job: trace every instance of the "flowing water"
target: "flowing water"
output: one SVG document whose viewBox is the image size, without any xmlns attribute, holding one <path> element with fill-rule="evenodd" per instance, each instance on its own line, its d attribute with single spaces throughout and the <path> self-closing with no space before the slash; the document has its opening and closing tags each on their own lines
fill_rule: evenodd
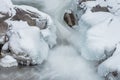
<svg viewBox="0 0 120 80">
<path fill-rule="evenodd" d="M 63 17 L 65 10 L 70 9 L 74 9 L 71 7 L 74 2 L 74 0 L 42 0 L 44 1 L 36 0 L 35 1 L 29 0 L 12 0 L 17 4 L 25 4 L 30 5 L 36 7 L 40 10 L 50 15 L 51 16 L 58 31 L 57 32 L 57 33 L 59 40 L 58 39 L 59 44 L 54 48 L 50 50 L 48 60 L 42 64 L 37 66 L 27 67 L 22 67 L 4 68 L 0 68 L 0 80 L 104 80 L 98 76 L 96 71 L 94 62 L 91 62 L 86 60 L 80 56 L 80 48 L 82 47 L 80 42 L 82 37 L 80 36 L 79 32 L 76 31 L 70 28 L 64 23 L 63 18 Z"/>
</svg>

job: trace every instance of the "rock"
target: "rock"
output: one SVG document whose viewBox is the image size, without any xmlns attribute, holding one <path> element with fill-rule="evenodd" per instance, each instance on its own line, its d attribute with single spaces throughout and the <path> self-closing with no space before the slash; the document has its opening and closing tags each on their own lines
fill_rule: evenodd
<svg viewBox="0 0 120 80">
<path fill-rule="evenodd" d="M 8 24 L 6 22 L 2 22 L 1 24 L 0 22 L 0 35 L 5 35 L 6 31 L 7 33 L 8 28 Z"/>
<path fill-rule="evenodd" d="M 71 10 L 70 14 L 69 12 L 66 12 L 64 15 L 64 21 L 71 27 L 75 25 L 76 25 L 76 20 L 73 12 Z"/>
<path fill-rule="evenodd" d="M 100 11 L 105 12 L 109 12 L 109 11 L 107 7 L 101 7 L 100 5 L 96 5 L 98 6 L 93 7 L 91 11 L 94 12 L 99 12 Z"/>
<path fill-rule="evenodd" d="M 6 41 L 6 33 L 8 29 L 8 24 L 6 22 L 2 22 L 1 24 L 0 22 L 0 52 L 1 52 L 3 45 Z"/>
<path fill-rule="evenodd" d="M 41 29 L 45 29 L 47 25 L 47 20 L 43 19 L 44 20 L 40 19 L 40 17 L 41 15 L 36 12 L 29 10 L 25 10 L 21 8 L 15 7 L 16 13 L 15 17 L 14 15 L 12 19 L 12 20 L 16 20 L 21 21 L 19 20 L 27 21 L 27 23 L 31 26 L 37 26 Z"/>
</svg>

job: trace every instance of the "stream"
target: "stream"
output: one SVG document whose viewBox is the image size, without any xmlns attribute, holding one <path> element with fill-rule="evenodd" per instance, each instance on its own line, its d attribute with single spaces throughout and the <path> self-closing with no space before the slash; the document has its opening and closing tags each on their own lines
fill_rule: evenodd
<svg viewBox="0 0 120 80">
<path fill-rule="evenodd" d="M 68 27 L 64 21 L 63 22 L 63 18 L 65 11 L 65 10 L 72 9 L 72 7 L 71 7 L 74 2 L 74 0 L 42 0 L 34 0 L 36 1 L 28 0 L 30 1 L 24 0 L 14 0 L 12 1 L 16 4 L 23 4 L 30 5 L 36 7 L 40 10 L 50 15 L 51 16 L 58 31 L 57 30 L 58 41 L 58 45 L 49 51 L 49 56 L 47 61 L 40 65 L 27 67 L 20 67 L 4 68 L 0 68 L 0 80 L 105 80 L 97 75 L 97 74 L 95 62 L 88 61 L 81 57 L 80 53 L 80 49 L 82 46 L 80 45 L 82 36 L 80 36 L 79 32 L 76 31 Z"/>
</svg>

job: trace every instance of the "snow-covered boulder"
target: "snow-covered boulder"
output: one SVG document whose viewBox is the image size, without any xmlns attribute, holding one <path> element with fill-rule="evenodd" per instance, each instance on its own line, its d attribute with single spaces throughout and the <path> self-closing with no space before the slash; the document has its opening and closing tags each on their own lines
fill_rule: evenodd
<svg viewBox="0 0 120 80">
<path fill-rule="evenodd" d="M 0 9 L 0 13 L 2 17 L 0 17 L 0 47 L 1 51 L 5 54 L 1 54 L 3 58 L 6 55 L 8 55 L 8 53 L 17 60 L 18 63 L 25 65 L 36 64 L 40 64 L 45 60 L 47 59 L 48 55 L 49 48 L 52 48 L 55 44 L 56 46 L 56 37 L 57 39 L 56 33 L 56 29 L 50 16 L 40 11 L 35 8 L 29 6 L 21 5 L 22 6 L 13 5 L 11 1 L 9 0 L 8 1 L 8 2 L 4 0 L 0 0 L 5 2 L 1 5 L 0 6 L 4 8 Z M 4 62 L 4 59 L 3 60 Z"/>
<path fill-rule="evenodd" d="M 111 55 L 111 53 L 108 52 L 114 51 L 114 48 L 115 48 L 115 44 L 117 44 L 120 41 L 120 36 L 118 35 L 120 31 L 120 28 L 119 25 L 120 25 L 119 21 L 120 22 L 120 20 L 115 17 L 113 17 L 114 16 L 108 15 L 106 14 L 106 17 L 102 16 L 101 13 L 99 13 L 97 14 L 97 11 L 95 16 L 94 15 L 92 20 L 92 16 L 89 15 L 89 16 L 87 16 L 88 19 L 86 20 L 87 21 L 87 23 L 91 24 L 92 26 L 86 31 L 86 36 L 85 36 L 86 37 L 84 42 L 84 46 L 82 50 L 82 53 L 84 53 L 82 55 L 85 56 L 87 58 L 91 59 L 91 60 L 100 60 L 106 58 L 107 56 L 106 55 Z M 101 15 L 101 17 L 99 17 L 99 14 Z M 108 54 L 106 53 L 107 50 Z M 90 16 L 91 18 L 88 17 Z M 97 19 L 97 17 L 99 18 Z M 94 19 L 96 19 L 94 20 Z M 102 19 L 104 19 L 102 20 Z M 97 20 L 96 20 L 97 19 Z M 96 21 L 95 20 L 96 20 Z"/>
<path fill-rule="evenodd" d="M 107 78 L 110 80 L 114 80 L 112 79 L 117 80 L 119 80 L 120 78 L 120 61 L 119 63 L 120 57 L 120 42 L 118 45 L 117 43 L 116 50 L 112 56 L 99 65 L 98 70 L 99 75 Z"/>
<path fill-rule="evenodd" d="M 12 57 L 13 56 L 7 55 L 6 56 L 0 59 L 0 66 L 5 67 L 9 67 L 18 66 L 17 60 Z"/>
<path fill-rule="evenodd" d="M 19 20 L 26 21 L 27 22 L 29 26 L 35 26 L 39 28 L 40 29 L 43 36 L 45 40 L 49 45 L 50 49 L 51 48 L 55 45 L 56 45 L 56 37 L 57 39 L 56 33 L 56 29 L 55 25 L 54 25 L 52 20 L 50 16 L 40 11 L 35 8 L 28 6 L 23 5 L 19 6 L 15 6 L 14 9 L 16 10 L 16 14 L 17 15 L 13 16 L 12 20 L 15 21 L 13 20 L 21 21 Z"/>
<path fill-rule="evenodd" d="M 39 28 L 35 27 L 30 27 L 26 22 L 20 21 L 12 21 L 8 23 L 11 23 L 12 25 L 8 32 L 7 31 L 7 35 L 9 39 L 9 40 L 6 44 L 7 44 L 9 49 L 14 58 L 18 60 L 18 62 L 22 64 L 22 63 L 26 63 L 27 65 L 32 64 L 40 64 L 45 60 L 47 59 L 48 53 L 49 48 L 47 43 L 44 40 L 42 34 L 41 36 L 41 32 Z M 6 48 L 7 46 L 5 45 L 6 47 L 5 47 L 3 46 L 4 49 L 2 50 L 8 49 Z"/>
</svg>

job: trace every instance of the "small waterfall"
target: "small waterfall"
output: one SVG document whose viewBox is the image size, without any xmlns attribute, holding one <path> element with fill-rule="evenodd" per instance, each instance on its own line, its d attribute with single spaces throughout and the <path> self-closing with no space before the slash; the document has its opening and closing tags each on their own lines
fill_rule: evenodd
<svg viewBox="0 0 120 80">
<path fill-rule="evenodd" d="M 70 9 L 74 9 L 74 6 L 75 0 L 33 0 L 11 0 L 16 4 L 23 4 L 32 6 L 36 7 L 40 10 L 50 15 L 51 16 L 58 31 L 57 30 L 58 39 L 59 43 L 58 46 L 51 50 L 49 54 L 51 55 L 49 57 L 45 64 L 38 66 L 34 68 L 32 68 L 33 70 L 33 72 L 30 72 L 38 75 L 32 75 L 36 77 L 29 80 L 102 80 L 97 74 L 95 71 L 94 63 L 87 61 L 80 56 L 81 40 L 82 37 L 80 36 L 79 32 L 76 31 L 68 27 L 66 23 L 64 22 L 63 17 L 66 10 Z M 19 72 L 18 72 L 18 73 L 22 74 Z M 66 44 L 67 42 L 67 46 Z M 37 69 L 37 73 L 36 71 Z M 24 78 L 23 80 L 25 80 Z"/>
</svg>

